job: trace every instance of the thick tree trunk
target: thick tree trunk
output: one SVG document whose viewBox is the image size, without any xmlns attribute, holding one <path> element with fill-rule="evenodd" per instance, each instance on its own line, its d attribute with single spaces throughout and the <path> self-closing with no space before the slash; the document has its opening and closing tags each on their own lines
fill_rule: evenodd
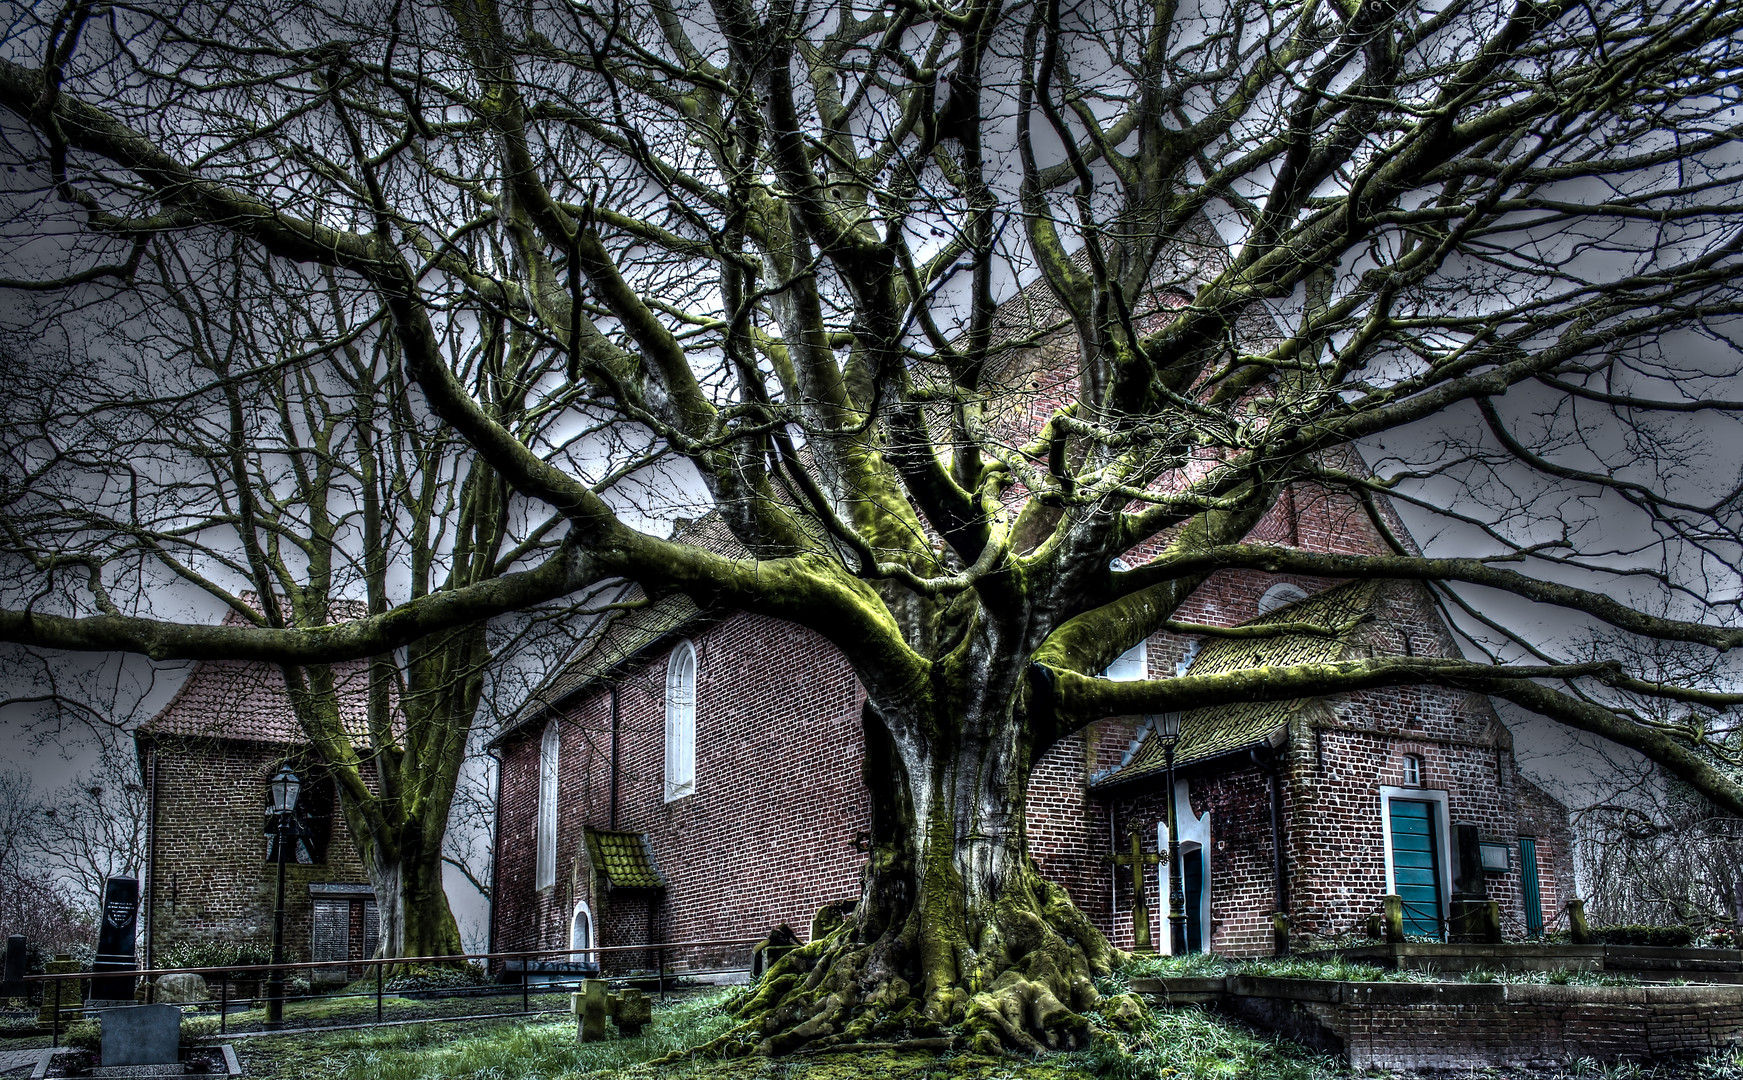
<svg viewBox="0 0 1743 1080">
<path fill-rule="evenodd" d="M 444 889 L 439 829 L 433 842 L 424 841 L 428 831 L 416 824 L 396 827 L 378 825 L 372 830 L 362 814 L 347 806 L 347 817 L 375 895 L 380 919 L 380 955 L 387 957 L 444 957 L 460 955 L 464 950 Z"/>
<path fill-rule="evenodd" d="M 873 841 L 861 901 L 853 919 L 834 935 L 788 954 L 741 1007 L 741 1014 L 761 1029 L 763 1053 L 838 1042 L 953 1035 L 982 1049 L 1078 1046 L 1087 1032 L 1083 1011 L 1098 1001 L 1093 978 L 1110 973 L 1116 956 L 1103 935 L 1076 909 L 1063 889 L 1043 879 L 1028 854 L 1024 815 L 1029 764 L 1023 725 L 1008 699 L 987 710 L 934 709 L 928 716 L 888 716 L 867 707 L 866 780 L 872 794 Z"/>
</svg>

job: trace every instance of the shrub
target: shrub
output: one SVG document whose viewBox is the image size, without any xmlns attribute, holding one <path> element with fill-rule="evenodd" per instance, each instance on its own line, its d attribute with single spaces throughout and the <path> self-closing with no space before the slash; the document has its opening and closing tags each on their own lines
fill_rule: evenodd
<svg viewBox="0 0 1743 1080">
<path fill-rule="evenodd" d="M 155 951 L 152 963 L 159 968 L 239 968 L 272 963 L 271 945 L 261 942 L 185 941 L 167 945 Z M 248 973 L 230 971 L 230 978 L 249 977 Z"/>
<path fill-rule="evenodd" d="M 385 991 L 394 992 L 460 989 L 484 985 L 489 981 L 485 974 L 472 964 L 462 963 L 451 965 L 398 965 L 390 969 L 384 985 Z"/>
<path fill-rule="evenodd" d="M 1693 943 L 1696 933 L 1691 927 L 1684 925 L 1658 926 L 1639 925 L 1612 925 L 1592 928 L 1593 939 L 1596 943 L 1610 945 L 1665 947 L 1684 947 Z"/>
<path fill-rule="evenodd" d="M 98 1023 L 92 1020 L 82 1020 L 71 1023 L 62 1033 L 62 1043 L 72 1049 L 93 1052 L 98 1052 L 101 1044 L 100 1029 Z"/>
<path fill-rule="evenodd" d="M 66 954 L 81 964 L 82 969 L 88 970 L 93 962 L 95 953 L 94 945 L 86 942 L 55 944 L 46 944 L 31 940 L 26 947 L 26 974 L 31 975 L 45 974 L 45 963 L 60 954 Z"/>
</svg>

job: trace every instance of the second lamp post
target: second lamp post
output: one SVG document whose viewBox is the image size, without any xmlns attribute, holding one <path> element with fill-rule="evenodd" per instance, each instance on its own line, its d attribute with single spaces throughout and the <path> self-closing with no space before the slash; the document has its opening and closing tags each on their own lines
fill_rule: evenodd
<svg viewBox="0 0 1743 1080">
<path fill-rule="evenodd" d="M 272 970 L 269 977 L 266 1028 L 272 1030 L 282 1029 L 285 984 L 284 971 L 285 871 L 287 846 L 293 834 L 294 812 L 300 791 L 300 781 L 288 766 L 283 766 L 269 783 L 273 822 L 274 851 L 277 868 L 277 883 L 272 946 Z"/>
<path fill-rule="evenodd" d="M 1169 910 L 1170 955 L 1180 956 L 1186 952 L 1186 918 L 1184 906 L 1183 868 L 1179 859 L 1179 844 L 1175 788 L 1174 755 L 1180 734 L 1181 716 L 1180 712 L 1169 712 L 1153 717 L 1155 729 L 1162 743 L 1165 758 L 1166 778 L 1167 866 L 1169 888 Z"/>
</svg>

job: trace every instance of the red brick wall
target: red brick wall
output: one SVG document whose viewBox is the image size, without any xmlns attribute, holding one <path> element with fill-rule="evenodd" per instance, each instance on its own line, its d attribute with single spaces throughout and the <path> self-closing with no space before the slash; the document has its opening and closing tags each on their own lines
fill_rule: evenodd
<svg viewBox="0 0 1743 1080">
<path fill-rule="evenodd" d="M 156 950 L 178 942 L 237 941 L 270 942 L 276 891 L 276 865 L 268 861 L 264 831 L 267 782 L 284 760 L 284 746 L 205 739 L 160 738 L 142 743 L 142 766 L 149 792 L 154 788 L 152 860 L 143 889 L 141 923 Z M 286 864 L 286 951 L 291 960 L 308 960 L 312 922 L 311 883 L 365 884 L 369 881 L 337 804 L 324 864 Z"/>
<path fill-rule="evenodd" d="M 774 619 L 740 613 L 697 632 L 696 793 L 669 803 L 664 800 L 664 685 L 668 648 L 633 667 L 620 681 L 619 829 L 644 832 L 668 885 L 653 929 L 663 941 L 755 936 L 786 922 L 805 938 L 814 912 L 828 902 L 858 898 L 864 857 L 854 841 L 867 827 L 868 804 L 861 776 L 863 694 L 844 659 L 815 634 Z M 583 826 L 609 825 L 610 761 L 609 693 L 600 685 L 567 707 L 560 721 L 557 885 L 542 892 L 534 888 L 537 767 L 542 727 L 534 726 L 504 744 L 495 939 L 499 950 L 566 946 L 569 917 L 577 897 L 588 898 L 601 924 L 602 944 L 646 941 L 646 894 L 609 896 L 584 857 Z"/>
<path fill-rule="evenodd" d="M 697 793 L 667 805 L 662 798 L 665 651 L 636 665 L 621 681 L 620 828 L 646 831 L 670 887 L 652 931 L 670 940 L 758 934 L 783 921 L 805 934 L 811 914 L 825 902 L 857 896 L 863 857 L 849 843 L 866 822 L 865 792 L 859 778 L 861 692 L 844 659 L 813 634 L 765 618 L 739 614 L 698 632 Z M 1422 755 L 1425 786 L 1448 791 L 1451 822 L 1479 824 L 1485 839 L 1515 843 L 1518 835 L 1538 835 L 1545 917 L 1552 919 L 1573 888 L 1564 810 L 1518 777 L 1509 736 L 1484 698 L 1432 688 L 1409 687 L 1351 695 L 1311 708 L 1291 730 L 1283 790 L 1291 926 L 1303 945 L 1359 929 L 1385 889 L 1379 785 L 1402 783 L 1402 754 Z M 557 886 L 541 893 L 533 888 L 539 726 L 521 732 L 503 746 L 497 948 L 565 948 L 569 914 L 577 897 L 587 897 L 605 934 L 622 941 L 650 932 L 640 897 L 619 917 L 582 856 L 582 826 L 609 820 L 609 694 L 600 686 L 569 705 L 562 719 Z M 1116 717 L 1058 743 L 1033 766 L 1026 831 L 1033 858 L 1116 943 L 1131 944 L 1129 875 L 1115 875 L 1105 858 L 1129 820 L 1143 819 L 1147 851 L 1163 809 L 1159 791 L 1123 798 L 1114 813 L 1084 790 L 1087 777 L 1121 763 L 1138 725 Z M 1249 955 L 1271 951 L 1274 881 L 1268 786 L 1257 766 L 1240 763 L 1224 774 L 1192 780 L 1193 809 L 1212 813 L 1210 945 L 1218 951 Z M 1360 506 L 1303 484 L 1266 519 L 1265 537 L 1321 550 L 1382 550 L 1381 538 Z M 1379 654 L 1450 655 L 1456 650 L 1422 588 L 1393 583 L 1382 596 L 1382 615 L 1365 629 L 1366 644 Z M 1281 580 L 1318 592 L 1336 581 L 1226 570 L 1210 577 L 1178 615 L 1184 620 L 1230 625 L 1255 617 L 1260 595 Z M 1149 641 L 1150 678 L 1170 677 L 1189 640 L 1164 632 Z M 1509 927 L 1524 928 L 1517 870 L 1487 880 Z"/>
</svg>

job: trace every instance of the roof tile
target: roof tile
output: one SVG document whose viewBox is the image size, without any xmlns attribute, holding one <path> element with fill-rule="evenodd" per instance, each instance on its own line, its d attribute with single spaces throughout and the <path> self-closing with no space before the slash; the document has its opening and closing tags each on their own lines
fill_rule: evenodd
<svg viewBox="0 0 1743 1080">
<path fill-rule="evenodd" d="M 625 889 L 663 889 L 665 885 L 654 863 L 644 833 L 609 831 L 587 827 L 586 842 L 594 868 L 604 875 L 611 887 Z"/>
<path fill-rule="evenodd" d="M 1358 581 L 1327 590 L 1242 624 L 1250 627 L 1289 623 L 1308 623 L 1337 631 L 1331 636 L 1298 631 L 1258 638 L 1215 638 L 1205 645 L 1185 674 L 1213 675 L 1256 667 L 1330 662 L 1344 657 L 1358 627 L 1371 618 L 1378 593 L 1375 582 Z M 1174 759 L 1176 768 L 1275 739 L 1310 698 L 1276 701 L 1238 702 L 1185 711 Z M 1147 730 L 1128 759 L 1119 766 L 1098 776 L 1094 787 L 1122 784 L 1163 771 L 1166 766 L 1165 748 L 1153 728 Z"/>
</svg>

